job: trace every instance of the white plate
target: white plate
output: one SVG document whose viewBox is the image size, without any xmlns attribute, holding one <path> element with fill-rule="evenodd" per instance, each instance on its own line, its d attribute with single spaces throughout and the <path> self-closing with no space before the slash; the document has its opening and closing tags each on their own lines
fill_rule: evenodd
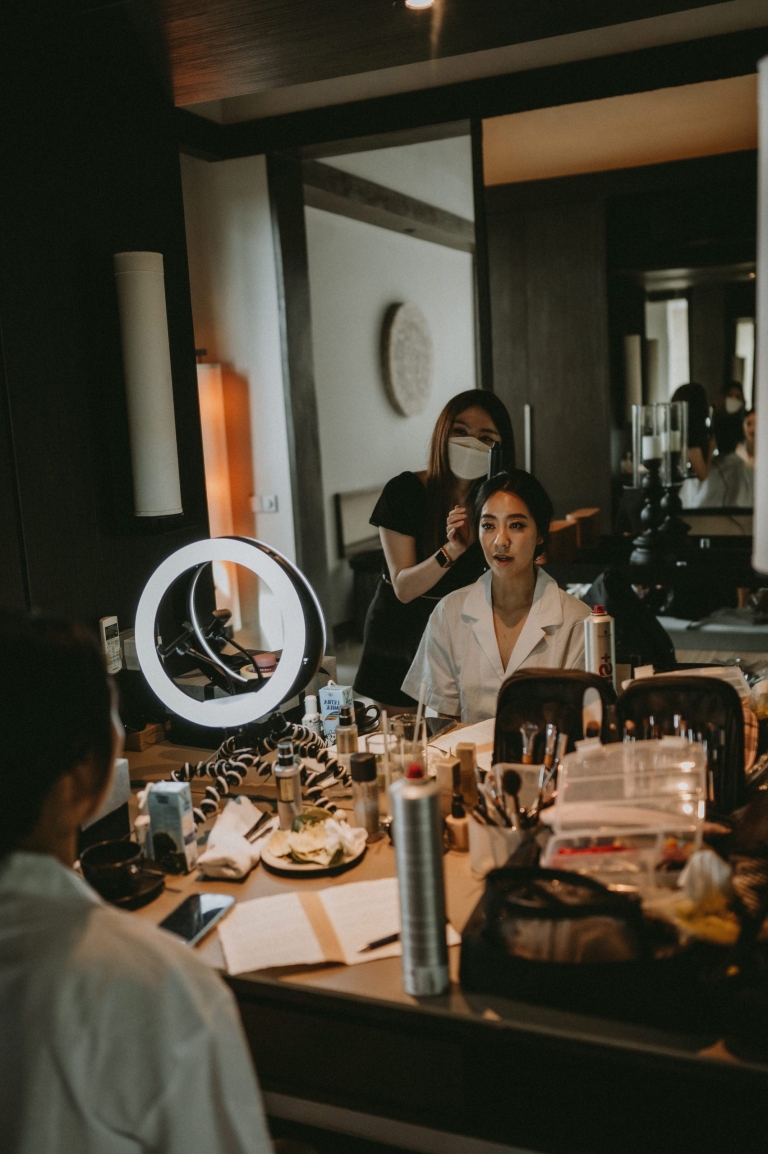
<svg viewBox="0 0 768 1154">
<path fill-rule="evenodd" d="M 324 866 L 312 863 L 297 863 L 286 857 L 278 857 L 272 854 L 266 846 L 262 849 L 261 860 L 267 870 L 279 876 L 295 878 L 302 875 L 315 877 L 336 876 L 354 867 L 362 861 L 368 845 L 363 845 L 362 850 L 355 855 L 345 855 L 341 862 L 334 866 Z"/>
</svg>

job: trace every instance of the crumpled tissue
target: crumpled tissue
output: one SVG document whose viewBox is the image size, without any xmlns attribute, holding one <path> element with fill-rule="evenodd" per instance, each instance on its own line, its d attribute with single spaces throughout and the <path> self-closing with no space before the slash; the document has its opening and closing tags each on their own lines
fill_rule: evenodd
<svg viewBox="0 0 768 1154">
<path fill-rule="evenodd" d="M 265 838 L 271 835 L 277 824 L 277 818 L 261 827 L 258 839 L 251 844 L 244 836 L 258 821 L 262 813 L 247 797 L 230 799 L 210 831 L 205 850 L 198 858 L 196 863 L 207 877 L 235 880 L 244 878 L 259 861 Z"/>
</svg>

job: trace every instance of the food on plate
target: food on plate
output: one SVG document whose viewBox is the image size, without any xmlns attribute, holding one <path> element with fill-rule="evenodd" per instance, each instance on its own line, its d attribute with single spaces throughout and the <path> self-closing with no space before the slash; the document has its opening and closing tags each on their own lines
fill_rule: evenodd
<svg viewBox="0 0 768 1154">
<path fill-rule="evenodd" d="M 346 821 L 337 819 L 321 809 L 309 808 L 296 818 L 290 831 L 276 830 L 268 841 L 266 848 L 272 856 L 286 858 L 298 864 L 312 864 L 326 868 L 336 866 L 358 855 L 365 846 L 367 835 L 365 829 L 350 827 Z"/>
</svg>

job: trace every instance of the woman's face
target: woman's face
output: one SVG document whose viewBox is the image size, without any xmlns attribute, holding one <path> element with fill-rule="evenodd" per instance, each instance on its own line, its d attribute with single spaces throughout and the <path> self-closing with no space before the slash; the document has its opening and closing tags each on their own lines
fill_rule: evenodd
<svg viewBox="0 0 768 1154">
<path fill-rule="evenodd" d="M 451 438 L 468 437 L 474 437 L 490 447 L 501 442 L 501 436 L 489 414 L 481 406 L 474 405 L 461 412 L 456 418 L 449 434 Z"/>
<path fill-rule="evenodd" d="M 538 533 L 535 522 L 526 504 L 517 496 L 507 492 L 496 492 L 484 504 L 479 526 L 479 538 L 486 560 L 494 575 L 507 580 L 530 574 L 537 546 L 541 544 L 543 539 Z"/>
<path fill-rule="evenodd" d="M 747 450 L 750 455 L 754 455 L 755 431 L 755 414 L 753 411 L 745 418 L 743 426 Z"/>
</svg>

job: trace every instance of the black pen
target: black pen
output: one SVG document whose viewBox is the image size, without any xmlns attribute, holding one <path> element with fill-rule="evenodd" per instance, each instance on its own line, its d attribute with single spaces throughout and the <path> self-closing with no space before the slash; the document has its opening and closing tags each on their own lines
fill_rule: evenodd
<svg viewBox="0 0 768 1154">
<path fill-rule="evenodd" d="M 397 932 L 380 939 L 372 941 L 365 946 L 359 949 L 358 952 L 369 952 L 397 942 L 400 938 L 400 932 Z"/>
</svg>

